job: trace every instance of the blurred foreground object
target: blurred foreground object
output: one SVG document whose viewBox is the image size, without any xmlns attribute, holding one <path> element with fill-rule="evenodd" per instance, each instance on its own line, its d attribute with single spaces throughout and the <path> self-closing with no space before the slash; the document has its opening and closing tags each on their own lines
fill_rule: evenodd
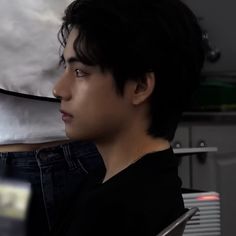
<svg viewBox="0 0 236 236">
<path fill-rule="evenodd" d="M 31 192 L 30 184 L 26 182 L 13 181 L 1 179 L 0 182 L 0 236 L 25 236 L 25 223 Z"/>
</svg>

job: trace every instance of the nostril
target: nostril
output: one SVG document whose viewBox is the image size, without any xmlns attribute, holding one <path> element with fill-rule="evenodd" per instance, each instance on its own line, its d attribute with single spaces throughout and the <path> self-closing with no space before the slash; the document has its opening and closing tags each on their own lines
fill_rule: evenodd
<svg viewBox="0 0 236 236">
<path fill-rule="evenodd" d="M 62 99 L 63 98 L 59 96 L 55 96 L 56 99 L 59 103 Z"/>
</svg>

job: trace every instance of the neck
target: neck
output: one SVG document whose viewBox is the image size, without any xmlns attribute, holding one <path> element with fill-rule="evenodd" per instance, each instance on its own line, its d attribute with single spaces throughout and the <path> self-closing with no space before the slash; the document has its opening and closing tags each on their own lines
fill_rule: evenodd
<svg viewBox="0 0 236 236">
<path fill-rule="evenodd" d="M 171 144 L 167 140 L 160 138 L 154 138 L 150 136 L 145 133 L 129 132 L 125 132 L 115 139 L 111 139 L 106 142 L 97 142 L 97 147 L 103 158 L 106 168 L 106 174 L 103 182 L 109 179 L 121 171 L 141 158 L 146 154 L 153 152 L 162 151 L 169 148 Z"/>
</svg>

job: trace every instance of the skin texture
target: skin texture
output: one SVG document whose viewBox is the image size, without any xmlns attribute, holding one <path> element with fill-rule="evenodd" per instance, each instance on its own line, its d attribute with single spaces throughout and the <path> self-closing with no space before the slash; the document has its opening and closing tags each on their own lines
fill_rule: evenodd
<svg viewBox="0 0 236 236">
<path fill-rule="evenodd" d="M 73 48 L 73 43 L 79 32 L 77 29 L 73 29 L 68 38 L 64 53 L 65 68 L 64 72 L 54 87 L 54 95 L 61 98 L 61 106 L 62 118 L 65 123 L 65 129 L 68 137 L 72 139 L 85 140 L 91 140 L 96 144 L 102 156 L 106 166 L 107 172 L 104 181 L 105 181 L 137 160 L 145 154 L 151 152 L 167 149 L 169 146 L 169 141 L 159 138 L 154 138 L 148 135 L 147 131 L 149 124 L 149 106 L 148 99 L 152 92 L 155 85 L 155 77 L 153 73 L 147 73 L 145 82 L 130 81 L 126 82 L 122 96 L 117 93 L 113 77 L 109 71 L 101 71 L 98 66 L 88 66 L 80 63 Z"/>
</svg>

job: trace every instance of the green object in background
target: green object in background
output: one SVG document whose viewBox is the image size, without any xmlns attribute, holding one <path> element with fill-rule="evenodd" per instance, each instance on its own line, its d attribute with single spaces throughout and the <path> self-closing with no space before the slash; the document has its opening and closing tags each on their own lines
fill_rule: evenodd
<svg viewBox="0 0 236 236">
<path fill-rule="evenodd" d="M 236 82 L 230 82 L 232 83 L 221 81 L 223 80 L 210 80 L 212 81 L 207 81 L 203 82 L 197 92 L 193 98 L 193 101 L 190 110 L 199 111 L 236 111 Z"/>
</svg>

